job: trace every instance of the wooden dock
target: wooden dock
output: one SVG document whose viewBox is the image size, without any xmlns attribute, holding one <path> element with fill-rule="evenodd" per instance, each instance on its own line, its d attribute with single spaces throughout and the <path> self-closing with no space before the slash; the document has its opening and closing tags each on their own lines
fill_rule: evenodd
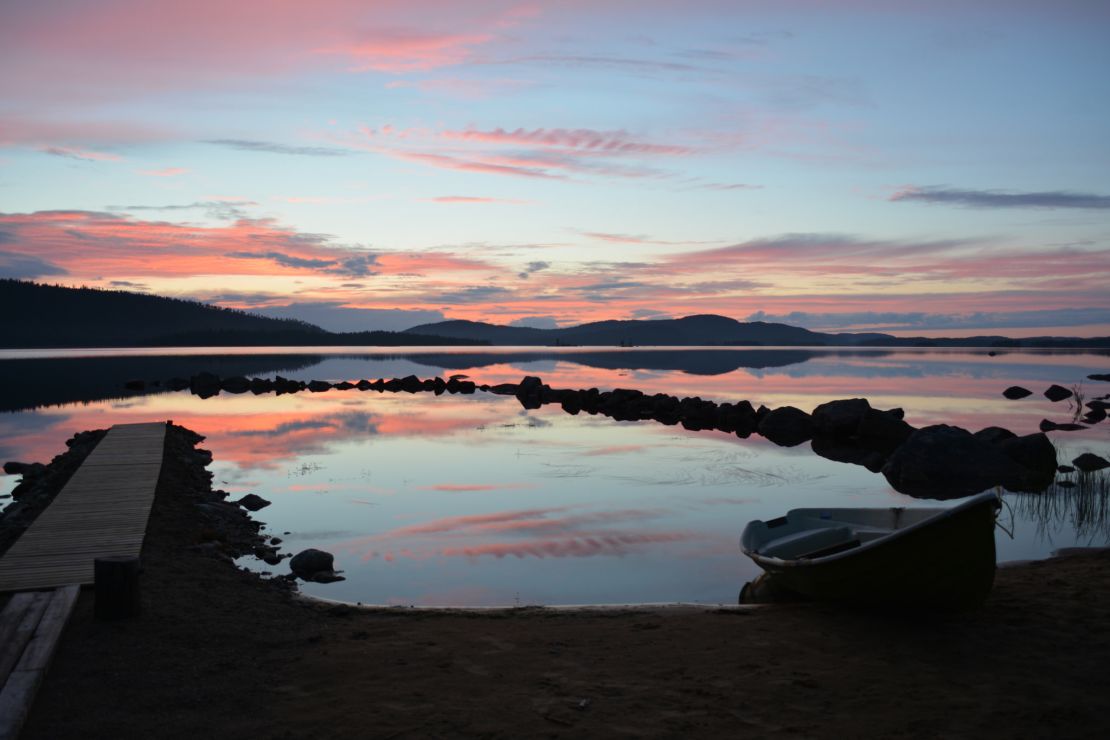
<svg viewBox="0 0 1110 740">
<path fill-rule="evenodd" d="M 162 462 L 166 425 L 162 422 L 113 426 L 46 509 L 0 559 L 0 592 L 36 590 L 94 583 L 94 558 L 106 556 L 139 556 Z"/>
</svg>

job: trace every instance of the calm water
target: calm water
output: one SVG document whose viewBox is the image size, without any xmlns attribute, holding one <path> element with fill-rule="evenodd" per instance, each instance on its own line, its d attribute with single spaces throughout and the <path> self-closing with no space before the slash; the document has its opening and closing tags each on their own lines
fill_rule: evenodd
<svg viewBox="0 0 1110 740">
<path fill-rule="evenodd" d="M 938 504 L 894 493 L 880 474 L 817 457 L 807 445 L 781 449 L 757 436 L 744 440 L 718 432 L 691 432 L 650 422 L 615 422 L 603 416 L 569 416 L 556 405 L 526 412 L 514 398 L 480 393 L 470 396 L 340 391 L 279 396 L 226 395 L 204 401 L 187 393 L 125 394 L 124 380 L 211 372 L 330 380 L 462 373 L 479 383 L 517 382 L 523 375 L 539 375 L 554 388 L 619 387 L 808 409 L 831 399 L 864 396 L 879 408 L 902 407 L 913 426 L 950 422 L 973 430 L 999 424 L 1020 434 L 1034 432 L 1041 419 L 1069 420 L 1068 402 L 1053 404 L 1039 395 L 1050 383 L 1081 386 L 1088 399 L 1110 391 L 1110 384 L 1084 380 L 1089 373 L 1110 371 L 1106 354 L 1075 352 L 904 350 L 709 349 L 705 350 L 451 350 L 253 349 L 228 354 L 227 350 L 0 352 L 0 459 L 48 461 L 75 431 L 128 422 L 172 419 L 207 436 L 217 485 L 237 495 L 252 491 L 274 502 L 257 515 L 291 552 L 313 546 L 333 552 L 348 581 L 303 587 L 307 593 L 363 603 L 434 605 L 558 604 L 680 601 L 733 602 L 741 585 L 757 571 L 738 551 L 738 534 L 748 519 L 773 517 L 798 506 L 929 506 Z M 1006 494 L 1015 514 L 1013 539 L 998 533 L 999 560 L 1042 558 L 1061 546 L 1110 544 L 1105 498 Z M 1086 450 L 1107 456 L 1109 422 L 1085 431 L 1051 434 L 1063 463 Z M 1023 384 L 1037 395 L 1017 402 L 1001 398 L 1002 388 Z M 0 477 L 0 493 L 7 493 L 18 479 Z M 268 567 L 247 558 L 242 564 L 264 571 Z"/>
</svg>

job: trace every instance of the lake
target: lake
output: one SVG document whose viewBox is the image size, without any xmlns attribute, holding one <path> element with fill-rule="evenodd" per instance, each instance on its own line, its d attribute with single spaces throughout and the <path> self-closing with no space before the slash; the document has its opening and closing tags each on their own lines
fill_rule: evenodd
<svg viewBox="0 0 1110 740">
<path fill-rule="evenodd" d="M 1052 383 L 1078 388 L 1087 400 L 1110 392 L 1110 384 L 1085 379 L 1110 368 L 1107 351 L 808 348 L 697 349 L 507 348 L 343 348 L 0 351 L 0 460 L 48 461 L 74 432 L 122 423 L 170 419 L 207 436 L 216 486 L 238 496 L 253 491 L 274 503 L 256 515 L 291 553 L 312 546 L 332 552 L 348 580 L 333 584 L 304 584 L 303 591 L 327 598 L 374 604 L 475 606 L 672 602 L 733 603 L 742 584 L 758 573 L 737 547 L 743 524 L 803 506 L 937 506 L 893 491 L 881 474 L 814 455 L 808 445 L 780 448 L 755 434 L 745 440 L 726 433 L 565 413 L 557 404 L 526 411 L 513 396 L 387 393 L 353 390 L 283 395 L 224 394 L 204 400 L 187 392 L 125 392 L 129 379 L 161 380 L 201 372 L 326 380 L 464 374 L 477 383 L 499 384 L 535 374 L 555 388 L 622 388 L 811 410 L 829 399 L 865 397 L 877 408 L 901 407 L 914 427 L 945 422 L 974 430 L 997 424 L 1022 435 L 1037 431 L 1040 420 L 1071 421 L 1070 401 L 1051 403 L 1040 394 Z M 1043 494 L 1006 493 L 1001 519 L 1014 536 L 997 531 L 999 561 L 1041 558 L 1062 547 L 1110 544 L 1105 487 L 1094 494 L 1054 488 Z M 1050 433 L 1062 464 L 1087 451 L 1107 456 L 1109 423 L 1083 430 Z M 1035 392 L 1025 400 L 1006 401 L 1000 391 L 1015 383 Z M 8 494 L 18 478 L 3 476 L 0 494 Z M 240 564 L 264 572 L 271 568 L 247 557 Z"/>
</svg>

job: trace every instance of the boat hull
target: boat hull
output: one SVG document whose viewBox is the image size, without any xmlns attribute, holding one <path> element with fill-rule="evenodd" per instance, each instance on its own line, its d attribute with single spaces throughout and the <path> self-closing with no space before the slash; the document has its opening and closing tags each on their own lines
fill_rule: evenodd
<svg viewBox="0 0 1110 740">
<path fill-rule="evenodd" d="M 902 533 L 880 544 L 835 557 L 806 560 L 781 560 L 747 553 L 767 574 L 773 590 L 791 592 L 809 599 L 841 601 L 864 604 L 885 604 L 959 610 L 974 608 L 983 602 L 992 588 L 996 569 L 994 530 L 996 504 L 988 500 Z"/>
</svg>

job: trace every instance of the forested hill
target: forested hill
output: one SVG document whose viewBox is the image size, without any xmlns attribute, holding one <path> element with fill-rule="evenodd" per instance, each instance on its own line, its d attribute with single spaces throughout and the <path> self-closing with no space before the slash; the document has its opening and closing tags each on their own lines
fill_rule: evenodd
<svg viewBox="0 0 1110 740">
<path fill-rule="evenodd" d="M 285 346 L 366 345 L 397 346 L 461 344 L 485 344 L 391 332 L 332 333 L 312 324 L 292 319 L 276 319 L 192 301 L 129 292 L 54 286 L 0 278 L 0 314 L 3 318 L 0 348 L 180 346 Z"/>
</svg>

